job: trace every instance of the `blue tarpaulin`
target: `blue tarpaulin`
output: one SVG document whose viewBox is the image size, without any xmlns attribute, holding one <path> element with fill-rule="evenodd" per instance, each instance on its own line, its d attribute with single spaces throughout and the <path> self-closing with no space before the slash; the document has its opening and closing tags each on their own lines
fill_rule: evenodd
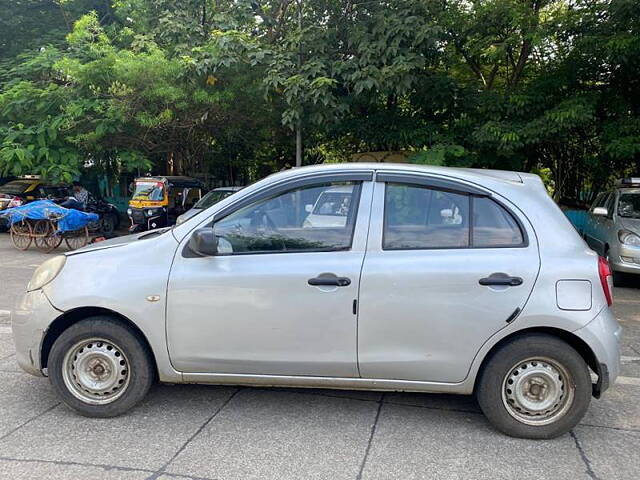
<svg viewBox="0 0 640 480">
<path fill-rule="evenodd" d="M 0 216 L 7 217 L 10 225 L 24 219 L 39 220 L 45 220 L 56 219 L 59 233 L 77 230 L 84 227 L 91 222 L 99 221 L 99 216 L 94 213 L 88 213 L 72 209 L 68 209 L 60 206 L 49 200 L 35 201 L 19 207 L 14 207 L 0 213 Z"/>
</svg>

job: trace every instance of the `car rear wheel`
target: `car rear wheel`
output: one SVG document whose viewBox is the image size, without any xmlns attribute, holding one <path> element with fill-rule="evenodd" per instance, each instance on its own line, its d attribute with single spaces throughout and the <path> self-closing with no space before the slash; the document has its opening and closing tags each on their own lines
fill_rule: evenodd
<svg viewBox="0 0 640 480">
<path fill-rule="evenodd" d="M 110 317 L 92 317 L 74 324 L 62 333 L 55 342 L 49 355 L 48 372 L 52 385 L 65 403 L 82 415 L 93 417 L 114 417 L 127 411 L 137 404 L 145 396 L 154 380 L 154 372 L 148 349 L 135 332 L 127 326 Z"/>
<path fill-rule="evenodd" d="M 502 346 L 492 355 L 481 374 L 476 394 L 481 408 L 488 419 L 497 429 L 510 436 L 537 439 L 553 438 L 569 431 L 582 419 L 590 403 L 592 388 L 588 367 L 582 357 L 567 343 L 553 336 L 542 334 L 533 334 L 515 338 Z"/>
</svg>

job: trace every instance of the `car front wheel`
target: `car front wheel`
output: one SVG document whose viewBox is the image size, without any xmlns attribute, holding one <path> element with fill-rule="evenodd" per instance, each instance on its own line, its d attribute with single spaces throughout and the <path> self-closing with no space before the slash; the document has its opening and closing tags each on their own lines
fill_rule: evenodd
<svg viewBox="0 0 640 480">
<path fill-rule="evenodd" d="M 154 380 L 154 372 L 147 347 L 132 329 L 118 321 L 109 317 L 92 317 L 74 324 L 62 333 L 55 342 L 50 353 L 48 364 L 48 372 L 52 385 L 65 403 L 82 415 L 93 417 L 113 417 L 121 414 L 132 408 L 145 396 Z"/>
<path fill-rule="evenodd" d="M 496 428 L 510 436 L 537 439 L 553 438 L 569 431 L 582 419 L 590 403 L 592 387 L 588 366 L 578 352 L 565 342 L 553 336 L 542 334 L 532 334 L 516 338 L 501 346 L 490 358 L 481 374 L 476 394 L 482 411 Z"/>
</svg>

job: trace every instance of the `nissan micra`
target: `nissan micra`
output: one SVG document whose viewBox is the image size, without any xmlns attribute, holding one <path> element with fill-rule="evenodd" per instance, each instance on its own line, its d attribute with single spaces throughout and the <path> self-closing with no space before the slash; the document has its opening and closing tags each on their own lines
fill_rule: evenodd
<svg viewBox="0 0 640 480">
<path fill-rule="evenodd" d="M 294 169 L 270 176 L 225 199 L 178 226 L 115 239 L 47 260 L 36 270 L 25 294 L 11 315 L 19 365 L 30 374 L 47 376 L 64 402 L 84 416 L 113 417 L 130 409 L 144 397 L 153 382 L 226 384 L 474 394 L 492 425 L 508 435 L 531 438 L 551 438 L 570 430 L 585 414 L 592 396 L 599 397 L 618 376 L 620 328 L 609 307 L 612 301 L 611 273 L 606 261 L 590 250 L 549 196 L 537 175 L 509 172 L 384 164 L 345 164 Z M 348 206 L 330 212 L 344 217 L 340 222 L 305 223 L 308 205 L 315 205 L 324 192 L 350 193 Z"/>
</svg>

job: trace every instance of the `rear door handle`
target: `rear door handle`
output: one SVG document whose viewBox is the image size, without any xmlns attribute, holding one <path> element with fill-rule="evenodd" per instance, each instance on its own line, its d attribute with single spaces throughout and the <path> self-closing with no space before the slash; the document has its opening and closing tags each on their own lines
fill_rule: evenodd
<svg viewBox="0 0 640 480">
<path fill-rule="evenodd" d="M 522 277 L 511 276 L 504 273 L 497 272 L 499 273 L 494 273 L 487 277 L 479 279 L 479 284 L 485 286 L 517 286 L 522 285 L 523 281 Z"/>
<path fill-rule="evenodd" d="M 351 285 L 351 280 L 346 277 L 339 277 L 334 274 L 322 274 L 318 276 L 308 280 L 308 284 L 312 286 L 330 286 L 345 287 Z"/>
</svg>

